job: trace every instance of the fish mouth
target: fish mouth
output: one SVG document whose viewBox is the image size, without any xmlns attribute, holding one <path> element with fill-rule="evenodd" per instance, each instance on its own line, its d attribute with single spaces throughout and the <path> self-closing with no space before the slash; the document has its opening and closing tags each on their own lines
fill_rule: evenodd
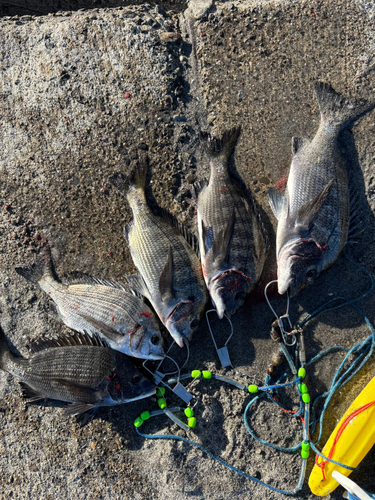
<svg viewBox="0 0 375 500">
<path fill-rule="evenodd" d="M 150 397 L 156 394 L 156 387 L 153 387 L 153 388 L 149 390 L 144 392 L 140 395 L 136 397 L 123 401 L 126 402 L 130 402 L 139 400 Z"/>
</svg>

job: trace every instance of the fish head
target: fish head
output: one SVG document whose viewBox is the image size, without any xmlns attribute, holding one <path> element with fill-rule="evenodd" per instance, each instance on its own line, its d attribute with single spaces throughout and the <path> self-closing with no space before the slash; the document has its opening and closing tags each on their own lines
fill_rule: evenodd
<svg viewBox="0 0 375 500">
<path fill-rule="evenodd" d="M 321 247 L 318 246 L 314 240 L 311 239 L 298 242 L 287 249 L 280 254 L 278 262 L 278 290 L 280 294 L 284 294 L 289 289 L 291 297 L 295 295 L 305 286 L 312 284 L 319 275 L 322 269 L 324 256 Z"/>
<path fill-rule="evenodd" d="M 202 312 L 203 308 L 201 303 L 192 301 L 179 301 L 174 307 L 166 319 L 165 325 L 178 345 L 183 348 L 185 339 L 190 340 L 194 331 L 199 327 L 199 318 Z"/>
<path fill-rule="evenodd" d="M 138 322 L 130 333 L 130 350 L 133 356 L 144 359 L 159 360 L 163 359 L 165 356 L 165 342 L 160 331 L 157 319 L 155 315 L 148 311 L 146 311 L 139 314 Z"/>
<path fill-rule="evenodd" d="M 247 277 L 244 273 L 234 269 L 222 273 L 216 277 L 211 281 L 210 294 L 218 315 L 221 320 L 225 312 L 232 316 L 243 303 L 247 295 L 251 289 L 251 278 Z"/>
<path fill-rule="evenodd" d="M 119 353 L 119 356 L 124 358 L 124 362 L 120 365 L 118 365 L 116 370 L 117 372 L 114 377 L 109 383 L 108 390 L 113 399 L 125 402 L 133 401 L 145 398 L 155 394 L 156 390 L 155 384 L 149 379 L 149 375 L 142 369 L 141 361 L 134 358 L 127 357 L 125 354 Z"/>
</svg>

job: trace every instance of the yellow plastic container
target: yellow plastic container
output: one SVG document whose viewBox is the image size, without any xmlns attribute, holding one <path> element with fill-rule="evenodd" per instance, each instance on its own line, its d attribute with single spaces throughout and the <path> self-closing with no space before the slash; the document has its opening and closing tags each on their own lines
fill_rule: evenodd
<svg viewBox="0 0 375 500">
<path fill-rule="evenodd" d="M 352 467 L 357 467 L 375 443 L 375 403 L 350 420 L 335 445 L 331 459 Z M 326 496 L 336 489 L 339 484 L 332 476 L 332 471 L 337 470 L 346 476 L 350 475 L 351 471 L 327 461 L 324 468 L 325 480 L 323 480 L 323 476 L 322 469 L 315 464 L 309 479 L 309 485 L 312 493 L 318 496 Z M 354 401 L 342 418 L 331 435 L 322 451 L 323 455 L 328 456 L 333 445 L 336 436 L 345 419 L 356 410 L 372 402 L 375 402 L 375 376 Z M 320 456 L 317 462 L 321 463 L 323 460 Z"/>
</svg>

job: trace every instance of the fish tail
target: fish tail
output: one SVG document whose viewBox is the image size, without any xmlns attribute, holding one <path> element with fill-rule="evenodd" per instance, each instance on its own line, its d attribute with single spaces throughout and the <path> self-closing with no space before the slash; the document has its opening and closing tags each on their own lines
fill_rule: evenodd
<svg viewBox="0 0 375 500">
<path fill-rule="evenodd" d="M 375 102 L 370 102 L 363 99 L 358 100 L 350 98 L 346 98 L 337 93 L 330 85 L 322 82 L 315 82 L 315 91 L 321 115 L 321 120 L 337 129 L 341 130 L 345 128 L 369 111 L 375 107 Z"/>
<path fill-rule="evenodd" d="M 1 326 L 0 327 L 0 369 L 7 371 L 6 366 L 8 357 L 13 357 L 13 356 L 10 351 L 9 348 L 4 332 Z"/>
<path fill-rule="evenodd" d="M 37 256 L 35 262 L 32 266 L 28 267 L 16 267 L 15 270 L 16 272 L 27 280 L 35 284 L 39 284 L 42 279 L 47 276 L 53 277 L 52 261 L 51 256 L 51 251 L 49 245 L 45 245 Z"/>
<path fill-rule="evenodd" d="M 228 159 L 235 145 L 241 130 L 240 126 L 229 130 L 225 131 L 221 137 L 216 137 L 213 135 L 206 133 L 201 133 L 200 138 L 208 155 L 211 157 L 225 156 Z"/>
<path fill-rule="evenodd" d="M 139 158 L 137 163 L 128 174 L 118 173 L 114 174 L 108 179 L 111 184 L 122 194 L 126 196 L 131 189 L 139 189 L 143 191 L 145 190 L 147 172 L 148 168 L 148 161 L 147 156 L 143 156 Z"/>
</svg>

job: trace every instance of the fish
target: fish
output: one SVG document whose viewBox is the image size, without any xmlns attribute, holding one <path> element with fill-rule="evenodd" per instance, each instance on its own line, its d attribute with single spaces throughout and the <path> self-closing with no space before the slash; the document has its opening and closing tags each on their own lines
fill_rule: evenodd
<svg viewBox="0 0 375 500">
<path fill-rule="evenodd" d="M 121 173 L 116 173 L 109 178 L 109 182 L 121 193 L 125 195 L 133 213 L 133 218 L 130 223 L 125 226 L 124 234 L 131 256 L 139 274 L 126 276 L 130 286 L 149 300 L 161 320 L 177 344 L 181 347 L 191 339 L 199 324 L 199 320 L 204 310 L 208 295 L 203 277 L 195 240 L 181 224 L 168 212 L 161 210 L 162 216 L 155 215 L 151 210 L 146 200 L 145 191 L 146 176 L 148 168 L 147 158 L 141 157 L 128 177 Z"/>
<path fill-rule="evenodd" d="M 156 393 L 156 388 L 136 365 L 141 362 L 124 354 L 110 348 L 109 344 L 97 334 L 91 335 L 77 332 L 54 340 L 40 341 L 31 345 L 31 358 L 17 357 L 11 353 L 4 332 L 0 326 L 0 369 L 19 379 L 23 396 L 29 403 L 49 399 L 71 403 L 64 410 L 66 415 L 74 415 L 86 419 L 93 416 L 97 409 L 102 406 L 112 406 L 149 397 Z"/>
<path fill-rule="evenodd" d="M 351 219 L 353 220 L 354 193 L 350 189 L 345 158 L 341 155 L 338 140 L 340 133 L 363 115 L 375 107 L 374 103 L 362 99 L 358 100 L 346 98 L 337 93 L 328 83 L 315 82 L 315 92 L 320 112 L 320 125 L 313 140 L 293 137 L 292 142 L 293 157 L 284 196 L 274 188 L 270 188 L 268 195 L 271 208 L 278 221 L 276 240 L 276 256 L 278 264 L 278 292 L 283 295 L 289 288 L 290 296 L 294 296 L 304 287 L 311 284 L 327 269 L 335 262 L 347 242 Z"/>
<path fill-rule="evenodd" d="M 221 320 L 226 312 L 230 317 L 242 305 L 247 295 L 254 290 L 262 272 L 266 256 L 267 239 L 258 213 L 252 200 L 248 199 L 238 185 L 232 181 L 228 171 L 229 159 L 240 132 L 240 128 L 235 128 L 225 132 L 220 138 L 207 134 L 201 134 L 201 139 L 209 159 L 210 171 L 209 183 L 204 182 L 195 186 L 195 196 L 197 200 L 197 219 L 200 256 L 204 278 L 214 306 Z"/>
<path fill-rule="evenodd" d="M 145 303 L 143 299 L 130 291 L 129 287 L 121 283 L 97 279 L 77 272 L 74 277 L 68 278 L 66 283 L 62 283 L 55 277 L 49 244 L 45 246 L 38 255 L 34 264 L 30 267 L 15 267 L 16 272 L 27 280 L 39 285 L 50 297 L 54 301 L 60 318 L 67 327 L 80 332 L 97 333 L 106 339 L 111 347 L 128 355 L 143 359 L 159 360 L 164 358 L 165 354 L 163 337 L 160 332 L 158 320 L 155 314 Z"/>
</svg>

